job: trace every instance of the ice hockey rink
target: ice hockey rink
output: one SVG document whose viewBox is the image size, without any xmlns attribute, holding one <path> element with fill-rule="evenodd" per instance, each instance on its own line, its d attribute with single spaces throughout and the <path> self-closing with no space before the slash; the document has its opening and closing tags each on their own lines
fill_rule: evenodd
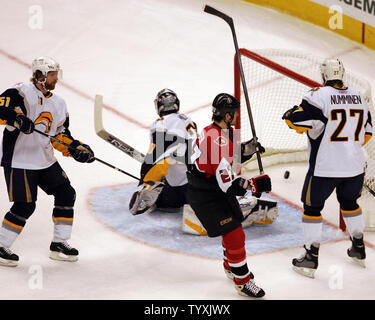
<svg viewBox="0 0 375 320">
<path fill-rule="evenodd" d="M 46 1 L 17 0 L 3 5 L 0 23 L 0 86 L 2 91 L 18 82 L 28 81 L 31 75 L 29 66 L 34 58 L 43 55 L 53 56 L 61 65 L 65 74 L 54 92 L 65 99 L 70 115 L 70 128 L 73 136 L 90 145 L 96 156 L 134 175 L 139 175 L 140 163 L 99 138 L 94 132 L 94 96 L 101 93 L 107 106 L 103 114 L 105 128 L 143 153 L 148 152 L 148 127 L 156 117 L 153 101 L 157 92 L 164 87 L 172 88 L 181 100 L 180 111 L 188 113 L 201 129 L 210 122 L 210 103 L 218 92 L 233 92 L 233 76 L 234 48 L 230 30 L 224 22 L 202 11 L 203 4 L 209 4 L 233 17 L 240 47 L 251 49 L 274 48 L 294 49 L 326 57 L 339 57 L 347 69 L 365 77 L 375 89 L 375 52 L 359 44 L 321 28 L 275 11 L 240 1 L 114 0 Z M 53 199 L 40 190 L 36 210 L 11 249 L 21 257 L 17 268 L 0 268 L 0 299 L 7 300 L 93 300 L 234 300 L 247 299 L 238 295 L 233 286 L 223 273 L 221 259 L 189 252 L 179 248 L 168 248 L 168 233 L 159 232 L 159 242 L 152 243 L 142 238 L 142 234 L 129 235 L 105 222 L 105 208 L 113 215 L 116 207 L 120 217 L 127 214 L 127 202 L 114 192 L 136 181 L 100 163 L 82 164 L 64 157 L 56 151 L 56 155 L 77 193 L 73 234 L 70 244 L 80 250 L 79 262 L 73 263 L 52 261 L 48 257 L 53 228 L 52 218 Z M 314 280 L 304 277 L 292 271 L 291 260 L 301 254 L 303 249 L 299 243 L 288 244 L 281 248 L 249 251 L 247 261 L 259 284 L 266 292 L 265 300 L 366 300 L 375 298 L 375 232 L 365 232 L 367 248 L 366 268 L 362 268 L 350 261 L 345 252 L 350 245 L 347 235 L 338 230 L 338 205 L 333 194 L 323 211 L 323 217 L 335 237 L 321 244 L 318 270 Z M 301 208 L 300 193 L 307 164 L 277 166 L 264 170 L 271 176 L 274 193 Z M 10 207 L 4 178 L 0 178 L 1 220 Z M 256 247 L 267 243 L 269 235 L 258 230 L 252 245 Z M 98 198 L 99 190 L 105 190 L 110 197 Z M 287 181 L 283 177 L 285 170 L 291 171 Z M 216 250 L 220 251 L 220 239 L 216 238 Z M 288 219 L 283 219 L 281 226 L 288 227 Z M 192 247 L 188 240 L 184 244 L 186 248 Z"/>
</svg>

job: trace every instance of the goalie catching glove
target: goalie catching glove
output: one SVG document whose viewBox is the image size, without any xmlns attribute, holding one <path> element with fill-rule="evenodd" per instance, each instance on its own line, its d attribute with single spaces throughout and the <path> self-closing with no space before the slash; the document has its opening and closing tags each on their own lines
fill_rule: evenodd
<svg viewBox="0 0 375 320">
<path fill-rule="evenodd" d="M 165 185 L 164 178 L 160 181 L 152 182 L 140 184 L 137 188 L 137 191 L 133 195 L 129 203 L 129 210 L 134 216 L 139 214 L 152 212 L 156 207 L 156 202 L 159 196 Z"/>
<path fill-rule="evenodd" d="M 84 163 L 90 163 L 94 161 L 95 160 L 94 153 L 91 149 L 87 144 L 83 144 L 79 141 L 77 140 L 73 140 L 68 149 L 69 152 L 74 159 L 79 162 Z"/>
</svg>

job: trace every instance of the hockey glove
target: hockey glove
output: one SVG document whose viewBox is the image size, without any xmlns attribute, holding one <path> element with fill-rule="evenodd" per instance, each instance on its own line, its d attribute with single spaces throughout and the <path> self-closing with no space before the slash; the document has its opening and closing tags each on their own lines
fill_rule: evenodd
<svg viewBox="0 0 375 320">
<path fill-rule="evenodd" d="M 253 196 L 257 197 L 258 198 L 261 196 L 262 192 L 267 192 L 271 191 L 271 180 L 269 176 L 267 175 L 263 175 L 253 178 L 249 179 L 248 181 L 248 185 L 247 189 L 251 191 Z"/>
<path fill-rule="evenodd" d="M 95 160 L 94 153 L 89 146 L 85 144 L 81 144 L 79 140 L 73 140 L 68 149 L 73 158 L 77 161 L 83 163 L 90 163 L 94 161 Z"/>
<path fill-rule="evenodd" d="M 31 134 L 34 130 L 34 125 L 33 121 L 29 118 L 22 114 L 17 114 L 15 118 L 15 120 L 13 126 L 18 129 L 25 134 Z"/>
<path fill-rule="evenodd" d="M 282 119 L 283 120 L 289 120 L 292 113 L 300 107 L 296 105 L 294 107 L 288 110 L 283 114 Z"/>
<path fill-rule="evenodd" d="M 129 210 L 132 215 L 136 215 L 144 213 L 148 213 L 154 211 L 156 208 L 156 202 L 165 185 L 164 179 L 161 181 L 153 182 L 152 184 L 144 183 L 138 186 L 136 191 L 133 195 L 129 203 Z"/>
<path fill-rule="evenodd" d="M 246 157 L 250 156 L 251 157 L 256 151 L 256 149 L 258 146 L 260 154 L 265 152 L 264 146 L 263 148 L 259 142 L 257 143 L 256 144 L 253 137 L 251 140 L 241 143 L 241 155 Z"/>
</svg>

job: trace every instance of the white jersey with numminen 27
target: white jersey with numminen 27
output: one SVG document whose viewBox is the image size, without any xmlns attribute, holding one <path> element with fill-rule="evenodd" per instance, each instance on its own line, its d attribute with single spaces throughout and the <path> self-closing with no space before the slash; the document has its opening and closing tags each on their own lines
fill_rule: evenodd
<svg viewBox="0 0 375 320">
<path fill-rule="evenodd" d="M 358 90 L 346 87 L 341 88 L 328 86 L 312 89 L 305 94 L 301 104 L 294 109 L 292 117 L 286 122 L 299 133 L 307 132 L 310 170 L 314 176 L 327 177 L 351 177 L 363 173 L 365 164 L 365 160 L 361 148 L 372 137 L 372 129 L 371 116 L 365 99 Z"/>
</svg>

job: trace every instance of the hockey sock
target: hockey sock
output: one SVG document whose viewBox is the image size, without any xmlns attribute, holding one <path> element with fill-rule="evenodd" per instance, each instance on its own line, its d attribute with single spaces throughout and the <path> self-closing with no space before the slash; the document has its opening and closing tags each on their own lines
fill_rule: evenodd
<svg viewBox="0 0 375 320">
<path fill-rule="evenodd" d="M 222 244 L 223 248 L 223 265 L 224 269 L 229 270 L 230 270 L 230 268 L 227 257 L 226 256 L 226 248 L 225 250 L 224 244 Z"/>
<path fill-rule="evenodd" d="M 12 207 L 10 211 L 5 214 L 3 221 L 2 226 L 0 230 L 0 245 L 9 248 L 13 243 L 17 237 L 22 231 L 26 223 L 27 219 L 31 216 L 35 209 L 35 202 L 27 203 L 19 202 L 15 202 Z"/>
<path fill-rule="evenodd" d="M 3 226 L 0 229 L 0 246 L 3 247 L 10 248 L 18 236 L 22 229 L 21 229 L 18 231 L 11 231 L 9 227 L 7 226 L 5 222 L 3 222 Z"/>
<path fill-rule="evenodd" d="M 58 207 L 56 206 L 53 210 L 53 217 L 52 217 L 54 224 L 54 234 L 53 232 L 54 237 L 62 240 L 66 240 L 70 239 L 72 231 L 73 220 L 73 216 L 74 212 L 72 207 Z"/>
<path fill-rule="evenodd" d="M 64 184 L 57 187 L 52 193 L 55 197 L 54 207 L 52 217 L 54 224 L 54 232 L 53 234 L 55 239 L 62 239 L 59 242 L 70 239 L 72 231 L 73 220 L 74 212 L 73 206 L 74 206 L 76 194 L 74 188 L 69 184 Z"/>
<path fill-rule="evenodd" d="M 14 214 L 10 211 L 5 215 L 5 216 L 3 220 L 2 226 L 0 230 L 0 245 L 9 248 L 11 246 L 18 236 L 22 231 L 26 223 L 26 219 L 25 219 Z"/>
<path fill-rule="evenodd" d="M 304 236 L 304 240 L 306 245 L 309 245 L 313 243 L 320 243 L 321 239 L 322 229 L 322 217 L 321 215 L 317 216 L 311 216 L 303 213 L 302 218 L 302 225 Z"/>
<path fill-rule="evenodd" d="M 240 285 L 247 283 L 250 279 L 250 272 L 248 268 L 246 259 L 245 240 L 245 235 L 241 226 L 236 229 L 222 236 L 222 243 L 225 250 L 225 257 L 227 258 L 227 262 L 234 277 L 235 284 Z M 226 263 L 224 259 L 224 269 L 226 265 Z"/>
<path fill-rule="evenodd" d="M 354 210 L 346 210 L 340 209 L 349 233 L 352 237 L 357 237 L 363 233 L 365 225 L 361 208 L 358 205 L 358 208 Z"/>
</svg>

